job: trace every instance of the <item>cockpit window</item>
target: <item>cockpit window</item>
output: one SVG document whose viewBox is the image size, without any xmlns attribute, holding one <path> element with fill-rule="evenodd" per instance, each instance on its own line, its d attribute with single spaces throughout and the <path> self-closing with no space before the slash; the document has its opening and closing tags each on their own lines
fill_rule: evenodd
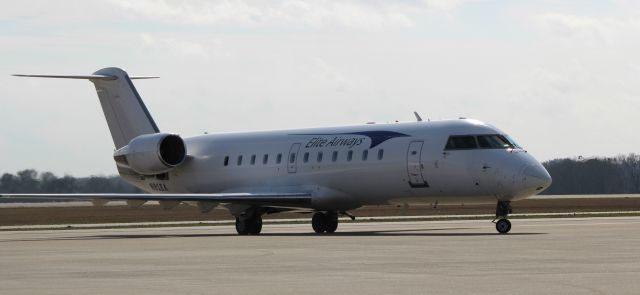
<svg viewBox="0 0 640 295">
<path fill-rule="evenodd" d="M 449 138 L 445 148 L 445 150 L 468 149 L 476 149 L 477 147 L 476 141 L 474 136 L 451 136 Z"/>
<path fill-rule="evenodd" d="M 515 142 L 506 136 L 497 134 L 490 134 L 486 135 L 458 135 L 450 136 L 445 147 L 445 150 L 457 150 L 480 149 L 507 149 L 520 148 Z"/>
<path fill-rule="evenodd" d="M 504 136 L 500 135 L 479 135 L 478 137 L 477 135 L 479 148 L 498 149 L 514 148 L 514 147 Z"/>
<path fill-rule="evenodd" d="M 507 135 L 505 137 L 511 144 L 513 146 L 516 148 L 522 149 L 522 146 L 517 143 L 513 138 Z"/>
</svg>

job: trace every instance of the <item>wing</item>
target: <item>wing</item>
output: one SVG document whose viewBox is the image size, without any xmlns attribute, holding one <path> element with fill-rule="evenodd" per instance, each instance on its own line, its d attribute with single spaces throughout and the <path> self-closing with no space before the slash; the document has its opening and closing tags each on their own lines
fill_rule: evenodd
<svg viewBox="0 0 640 295">
<path fill-rule="evenodd" d="M 172 194 L 123 194 L 117 193 L 115 194 L 0 194 L 0 198 L 24 198 L 54 200 L 56 199 L 75 200 L 102 200 L 106 201 L 117 200 L 157 201 L 192 201 L 213 202 L 227 204 L 240 204 L 270 206 L 294 207 L 309 208 L 311 204 L 311 193 L 220 193 L 208 194 L 204 193 L 190 194 L 170 193 Z"/>
</svg>

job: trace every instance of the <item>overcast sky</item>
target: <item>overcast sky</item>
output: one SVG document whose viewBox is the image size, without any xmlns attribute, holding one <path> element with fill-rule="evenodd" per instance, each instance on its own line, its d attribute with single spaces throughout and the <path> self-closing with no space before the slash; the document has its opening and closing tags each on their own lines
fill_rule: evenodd
<svg viewBox="0 0 640 295">
<path fill-rule="evenodd" d="M 32 168 L 79 176 L 117 173 L 112 159 L 113 145 L 93 86 L 89 81 L 15 78 L 12 73 L 89 74 L 106 66 L 119 66 L 133 75 L 159 75 L 162 79 L 136 81 L 136 86 L 161 130 L 188 136 L 204 133 L 326 126 L 369 122 L 412 121 L 414 109 L 425 118 L 438 119 L 463 116 L 489 122 L 513 136 L 540 160 L 571 156 L 607 156 L 640 151 L 640 5 L 635 1 L 297 1 L 15 1 L 3 4 L 0 13 L 0 173 Z"/>
</svg>

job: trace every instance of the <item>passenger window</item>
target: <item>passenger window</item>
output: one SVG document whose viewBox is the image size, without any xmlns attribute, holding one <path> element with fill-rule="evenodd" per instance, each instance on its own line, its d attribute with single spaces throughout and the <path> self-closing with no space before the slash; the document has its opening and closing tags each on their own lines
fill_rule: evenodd
<svg viewBox="0 0 640 295">
<path fill-rule="evenodd" d="M 378 160 L 382 160 L 384 155 L 384 150 L 382 149 L 381 148 L 378 152 Z"/>
<path fill-rule="evenodd" d="M 335 162 L 337 161 L 338 155 L 338 151 L 333 151 L 332 157 L 332 161 Z"/>
<path fill-rule="evenodd" d="M 513 148 L 513 146 L 507 139 L 500 135 L 481 135 L 477 137 L 479 146 L 481 148 L 496 149 L 500 149 Z"/>
<path fill-rule="evenodd" d="M 351 161 L 353 157 L 353 151 L 351 150 L 349 151 L 348 152 L 347 157 L 347 161 Z"/>
<path fill-rule="evenodd" d="M 224 161 L 224 166 L 228 166 L 229 162 L 229 156 L 225 156 Z"/>
<path fill-rule="evenodd" d="M 362 161 L 366 161 L 368 157 L 368 150 L 364 150 L 362 154 Z"/>
<path fill-rule="evenodd" d="M 251 164 L 251 165 L 255 165 L 256 157 L 256 155 L 252 155 L 251 158 L 251 162 L 250 160 Z"/>
<path fill-rule="evenodd" d="M 476 149 L 477 147 L 476 141 L 474 136 L 451 136 L 448 141 L 446 145 L 445 150 L 470 149 Z"/>
<path fill-rule="evenodd" d="M 291 153 L 290 156 L 290 160 L 289 160 L 292 165 L 294 163 L 296 158 L 296 154 L 295 153 Z"/>
<path fill-rule="evenodd" d="M 263 157 L 263 164 L 267 164 L 268 162 L 268 154 L 265 154 Z"/>
<path fill-rule="evenodd" d="M 323 154 L 323 152 L 321 151 L 319 152 L 318 153 L 317 158 L 317 162 L 322 162 Z"/>
<path fill-rule="evenodd" d="M 277 156 L 276 161 L 277 164 L 280 164 L 282 160 L 282 155 L 280 152 Z"/>
<path fill-rule="evenodd" d="M 306 163 L 308 162 L 309 158 L 309 153 L 307 152 L 305 152 L 303 158 L 303 162 Z"/>
<path fill-rule="evenodd" d="M 243 157 L 241 154 L 239 157 L 238 155 L 237 164 L 239 167 L 242 163 Z"/>
</svg>

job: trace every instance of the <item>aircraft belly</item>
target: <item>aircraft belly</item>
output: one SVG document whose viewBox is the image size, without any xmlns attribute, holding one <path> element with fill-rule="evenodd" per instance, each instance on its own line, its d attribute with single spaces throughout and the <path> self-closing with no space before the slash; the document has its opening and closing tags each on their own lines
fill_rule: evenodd
<svg viewBox="0 0 640 295">
<path fill-rule="evenodd" d="M 493 196 L 483 195 L 485 196 L 472 195 L 467 196 L 429 196 L 417 197 L 399 198 L 391 200 L 388 204 L 396 204 L 400 205 L 404 204 L 413 205 L 456 205 L 469 204 L 467 205 L 476 204 L 493 204 L 496 202 L 496 198 Z"/>
</svg>

